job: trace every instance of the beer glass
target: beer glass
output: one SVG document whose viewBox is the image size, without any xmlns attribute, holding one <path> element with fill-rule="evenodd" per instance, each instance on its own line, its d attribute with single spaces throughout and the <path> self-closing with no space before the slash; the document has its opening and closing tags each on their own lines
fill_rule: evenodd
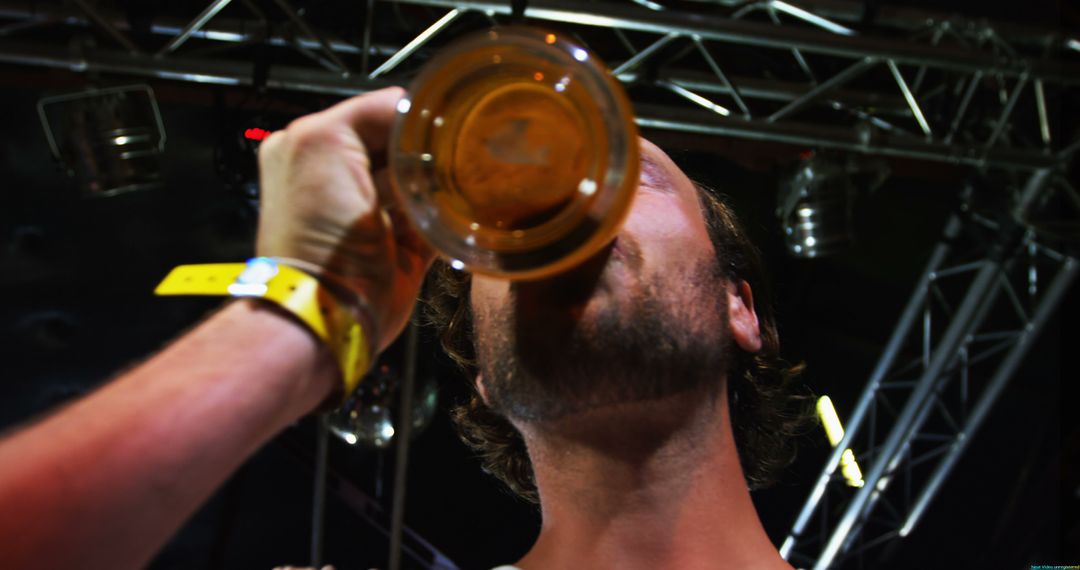
<svg viewBox="0 0 1080 570">
<path fill-rule="evenodd" d="M 421 234 L 456 268 L 511 279 L 534 279 L 560 272 L 589 258 L 612 240 L 628 210 L 638 179 L 638 143 L 631 105 L 621 87 L 597 58 L 564 34 L 528 27 L 503 27 L 469 36 L 452 44 L 425 65 L 400 104 L 388 158 L 398 201 Z"/>
</svg>

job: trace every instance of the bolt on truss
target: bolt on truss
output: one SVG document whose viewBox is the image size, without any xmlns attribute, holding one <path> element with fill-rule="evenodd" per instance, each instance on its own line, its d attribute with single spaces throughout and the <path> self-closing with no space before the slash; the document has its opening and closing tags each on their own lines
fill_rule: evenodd
<svg viewBox="0 0 1080 570">
<path fill-rule="evenodd" d="M 1049 318 L 1053 315 L 1079 269 L 1076 259 L 1048 246 L 1041 237 L 1040 213 L 1048 209 L 1059 210 L 1062 202 L 1077 204 L 1075 189 L 1055 170 L 1043 169 L 1031 173 L 1024 187 L 1015 193 L 1011 211 L 995 218 L 966 207 L 947 222 L 942 241 L 937 245 L 851 415 L 844 437 L 833 450 L 781 549 L 781 555 L 796 565 L 821 569 L 844 566 L 845 562 L 862 559 L 889 542 L 911 534 Z M 864 485 L 856 490 L 846 486 L 838 470 L 844 449 L 852 448 L 864 471 Z M 976 242 L 973 247 L 961 248 L 965 240 Z"/>
<path fill-rule="evenodd" d="M 1077 125 L 1063 124 L 1061 110 L 1080 88 L 1080 40 L 1048 30 L 1042 32 L 907 13 L 882 13 L 881 25 L 866 32 L 855 31 L 851 7 L 843 2 L 765 0 L 747 3 L 702 3 L 704 13 L 669 10 L 656 3 L 594 2 L 585 5 L 557 0 L 533 0 L 522 13 L 528 22 L 570 32 L 598 53 L 629 88 L 642 127 L 768 141 L 970 165 L 1031 170 L 1053 166 L 1076 147 Z M 511 17 L 511 3 L 480 0 L 368 0 L 365 21 L 344 23 L 336 29 L 321 26 L 286 0 L 246 0 L 226 18 L 230 0 L 215 0 L 185 21 L 155 18 L 148 32 L 169 38 L 160 46 L 136 46 L 128 19 L 81 0 L 72 7 L 60 2 L 0 5 L 0 61 L 232 85 L 247 85 L 345 95 L 393 84 L 406 85 L 421 64 L 452 37 Z M 36 31 L 65 27 L 99 32 L 106 47 L 72 50 L 65 44 L 31 41 Z M 375 44 L 380 25 L 372 23 L 409 9 L 407 17 L 392 18 L 402 29 L 392 41 Z M 285 50 L 252 65 L 250 53 L 242 49 L 257 44 Z M 260 7 L 276 7 L 276 20 Z M 261 64 L 267 72 L 261 77 L 252 70 Z M 289 56 L 302 55 L 297 64 Z"/>
</svg>

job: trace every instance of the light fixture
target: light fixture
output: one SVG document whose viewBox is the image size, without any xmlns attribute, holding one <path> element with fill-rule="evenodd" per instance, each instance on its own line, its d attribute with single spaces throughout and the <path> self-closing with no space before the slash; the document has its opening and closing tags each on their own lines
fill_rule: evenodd
<svg viewBox="0 0 1080 570">
<path fill-rule="evenodd" d="M 785 235 L 785 242 L 788 252 L 796 257 L 813 258 L 829 255 L 848 248 L 853 240 L 853 223 L 852 206 L 856 189 L 848 168 L 838 160 L 820 153 L 810 152 L 803 155 L 795 173 L 781 183 L 777 213 Z"/>
<path fill-rule="evenodd" d="M 854 241 L 854 203 L 859 194 L 874 192 L 887 180 L 891 172 L 887 163 L 880 158 L 815 151 L 807 151 L 802 154 L 794 172 L 781 181 L 776 212 L 782 227 L 788 252 L 795 257 L 814 258 L 835 254 L 848 248 Z"/>
<path fill-rule="evenodd" d="M 161 116 L 152 90 L 145 84 L 101 89 L 95 88 L 80 92 L 44 98 L 38 102 L 38 111 L 52 154 L 78 182 L 80 190 L 85 197 L 111 196 L 131 191 L 158 188 L 161 184 L 160 155 L 163 151 L 166 137 Z"/>
</svg>

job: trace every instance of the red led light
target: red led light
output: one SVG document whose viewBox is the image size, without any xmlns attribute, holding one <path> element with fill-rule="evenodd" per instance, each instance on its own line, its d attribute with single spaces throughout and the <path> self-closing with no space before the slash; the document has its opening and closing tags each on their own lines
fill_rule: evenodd
<svg viewBox="0 0 1080 570">
<path fill-rule="evenodd" d="M 271 131 L 259 128 L 249 128 L 244 131 L 244 138 L 255 141 L 261 141 L 267 138 L 271 133 Z"/>
</svg>

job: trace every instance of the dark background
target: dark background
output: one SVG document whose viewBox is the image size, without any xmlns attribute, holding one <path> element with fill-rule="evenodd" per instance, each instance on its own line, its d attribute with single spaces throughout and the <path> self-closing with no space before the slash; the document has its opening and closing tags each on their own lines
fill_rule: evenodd
<svg viewBox="0 0 1080 570">
<path fill-rule="evenodd" d="M 239 135 L 248 127 L 280 128 L 291 118 L 332 104 L 332 98 L 275 93 L 254 94 L 228 88 L 152 83 L 161 105 L 169 140 L 162 162 L 163 188 L 88 201 L 52 160 L 34 110 L 40 96 L 82 89 L 86 78 L 62 72 L 0 65 L 0 104 L 4 119 L 0 142 L 0 349 L 0 428 L 17 426 L 94 387 L 152 353 L 218 306 L 216 301 L 153 298 L 150 290 L 169 268 L 180 263 L 242 260 L 251 254 L 256 210 L 232 182 L 252 169 L 252 157 L 240 151 Z M 802 149 L 680 137 L 667 133 L 655 137 L 690 174 L 728 194 L 764 252 L 774 279 L 784 353 L 790 361 L 808 363 L 805 382 L 815 393 L 831 395 L 843 419 L 851 410 L 969 174 L 961 169 L 892 160 L 893 175 L 879 191 L 859 198 L 856 222 L 857 240 L 851 251 L 826 259 L 798 260 L 785 256 L 774 212 L 778 184 Z M 1074 412 L 1076 369 L 1070 334 L 1078 302 L 1075 286 L 1010 384 L 915 533 L 872 567 L 919 568 L 1025 568 L 1032 564 L 1080 564 L 1078 423 Z M 431 425 L 416 439 L 409 464 L 407 524 L 463 568 L 484 568 L 516 560 L 528 548 L 538 529 L 539 513 L 483 473 L 454 435 L 445 408 L 465 395 L 463 381 L 423 331 L 421 376 L 437 378 L 441 405 Z M 315 429 L 310 417 L 281 435 L 238 471 L 151 565 L 155 568 L 263 568 L 307 561 Z M 789 529 L 829 449 L 817 429 L 806 436 L 799 458 L 779 486 L 753 494 L 769 536 L 778 544 Z M 329 501 L 326 559 L 340 569 L 385 566 L 386 539 L 333 493 Z M 389 510 L 393 454 L 348 445 L 331 438 L 331 470 Z M 967 13 L 1042 23 L 1073 8 L 1051 3 L 1026 4 L 1027 9 L 990 3 L 952 6 Z M 941 2 L 921 3 L 942 10 Z"/>
</svg>

